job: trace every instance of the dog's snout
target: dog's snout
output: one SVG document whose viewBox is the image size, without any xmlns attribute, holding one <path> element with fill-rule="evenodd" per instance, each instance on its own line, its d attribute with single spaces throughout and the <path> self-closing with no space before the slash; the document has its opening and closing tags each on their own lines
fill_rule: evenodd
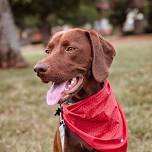
<svg viewBox="0 0 152 152">
<path fill-rule="evenodd" d="M 38 63 L 40 64 L 36 64 L 34 68 L 34 71 L 38 73 L 43 73 L 47 71 L 48 67 L 46 64 Z"/>
</svg>

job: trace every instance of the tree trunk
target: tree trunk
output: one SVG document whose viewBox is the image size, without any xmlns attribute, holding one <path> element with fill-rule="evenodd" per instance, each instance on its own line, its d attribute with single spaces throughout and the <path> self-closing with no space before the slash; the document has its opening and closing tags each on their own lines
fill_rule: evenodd
<svg viewBox="0 0 152 152">
<path fill-rule="evenodd" d="M 17 33 L 14 22 L 12 13 L 9 5 L 8 0 L 0 0 L 0 68 L 18 67 L 18 68 L 27 66 L 27 63 L 22 56 L 20 50 L 19 39 L 18 41 Z"/>
</svg>

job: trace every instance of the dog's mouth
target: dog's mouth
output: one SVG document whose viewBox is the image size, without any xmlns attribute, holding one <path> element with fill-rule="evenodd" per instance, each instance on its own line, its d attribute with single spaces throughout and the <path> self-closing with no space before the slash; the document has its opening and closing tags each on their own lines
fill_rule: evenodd
<svg viewBox="0 0 152 152">
<path fill-rule="evenodd" d="M 48 90 L 47 95 L 47 104 L 50 105 L 61 104 L 65 102 L 66 100 L 70 98 L 72 94 L 74 94 L 79 90 L 82 85 L 83 81 L 83 76 L 84 75 L 80 74 L 76 76 L 71 79 L 61 83 L 55 83 L 54 81 L 50 89 Z"/>
</svg>

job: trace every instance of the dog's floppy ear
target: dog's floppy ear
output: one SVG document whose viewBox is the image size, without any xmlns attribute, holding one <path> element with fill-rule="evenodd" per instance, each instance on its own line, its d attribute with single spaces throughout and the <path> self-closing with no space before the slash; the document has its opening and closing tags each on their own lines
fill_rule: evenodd
<svg viewBox="0 0 152 152">
<path fill-rule="evenodd" d="M 91 30 L 86 32 L 87 36 L 88 35 L 90 41 L 92 52 L 93 59 L 92 62 L 92 72 L 93 76 L 96 81 L 101 83 L 102 82 L 108 77 L 108 70 L 112 62 L 115 55 L 115 51 L 113 47 L 110 43 L 105 40 L 100 36 L 94 30 Z"/>
</svg>

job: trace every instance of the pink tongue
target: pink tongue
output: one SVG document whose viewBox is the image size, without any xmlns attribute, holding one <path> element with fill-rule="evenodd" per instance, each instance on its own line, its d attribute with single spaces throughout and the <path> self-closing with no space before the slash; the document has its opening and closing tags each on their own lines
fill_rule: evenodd
<svg viewBox="0 0 152 152">
<path fill-rule="evenodd" d="M 67 82 L 67 81 L 60 84 L 53 84 L 51 88 L 48 90 L 47 95 L 47 104 L 50 105 L 54 105 L 58 103 L 62 96 L 65 89 L 65 87 Z"/>
</svg>

